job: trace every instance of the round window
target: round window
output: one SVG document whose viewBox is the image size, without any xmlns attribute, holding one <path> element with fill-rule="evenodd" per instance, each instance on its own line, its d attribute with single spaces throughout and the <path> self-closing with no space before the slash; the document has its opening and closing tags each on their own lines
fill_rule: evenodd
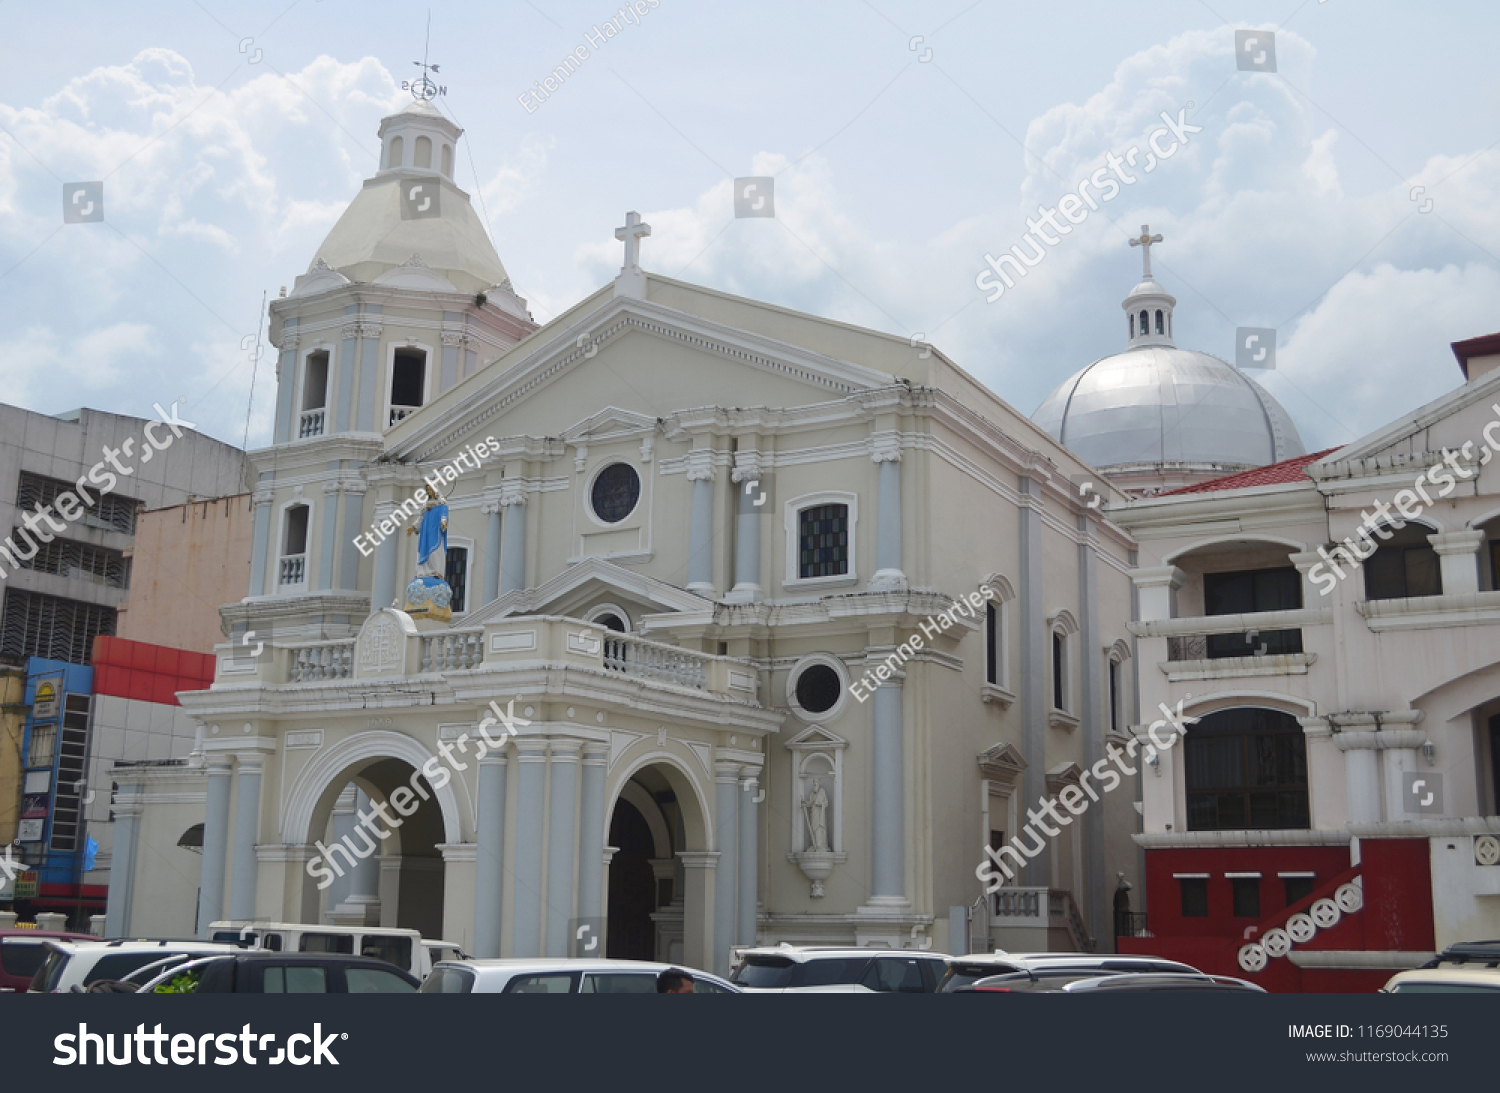
<svg viewBox="0 0 1500 1093">
<path fill-rule="evenodd" d="M 639 502 L 641 482 L 638 474 L 628 463 L 614 463 L 602 470 L 594 480 L 591 492 L 591 504 L 594 514 L 603 522 L 616 523 L 629 516 Z"/>
<path fill-rule="evenodd" d="M 835 707 L 841 695 L 842 685 L 838 672 L 826 664 L 812 664 L 799 674 L 795 686 L 796 703 L 802 710 L 812 714 L 821 714 Z"/>
</svg>

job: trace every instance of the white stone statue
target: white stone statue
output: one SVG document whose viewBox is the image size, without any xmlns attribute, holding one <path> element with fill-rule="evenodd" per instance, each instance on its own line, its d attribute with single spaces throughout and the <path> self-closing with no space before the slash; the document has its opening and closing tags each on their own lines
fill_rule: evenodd
<svg viewBox="0 0 1500 1093">
<path fill-rule="evenodd" d="M 813 852 L 828 852 L 830 848 L 828 837 L 827 816 L 829 800 L 820 778 L 814 778 L 808 796 L 802 803 L 809 836 L 809 850 Z"/>
</svg>

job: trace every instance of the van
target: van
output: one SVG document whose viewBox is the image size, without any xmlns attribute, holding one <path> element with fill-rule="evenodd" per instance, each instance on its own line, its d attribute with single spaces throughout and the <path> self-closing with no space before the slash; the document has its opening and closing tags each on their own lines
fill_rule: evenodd
<svg viewBox="0 0 1500 1093">
<path fill-rule="evenodd" d="M 361 926 L 338 926 L 304 923 L 237 921 L 218 921 L 210 925 L 210 938 L 214 941 L 244 945 L 268 951 L 295 953 L 326 953 L 370 957 L 395 965 L 421 981 L 438 961 L 465 958 L 459 946 L 445 941 L 423 939 L 415 929 Z"/>
</svg>

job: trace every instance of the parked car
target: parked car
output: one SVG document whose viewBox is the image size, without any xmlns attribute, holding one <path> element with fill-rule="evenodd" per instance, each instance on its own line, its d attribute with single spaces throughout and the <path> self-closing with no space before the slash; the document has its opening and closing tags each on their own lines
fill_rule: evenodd
<svg viewBox="0 0 1500 1093">
<path fill-rule="evenodd" d="M 947 955 L 921 950 L 827 947 L 794 947 L 785 945 L 745 949 L 729 980 L 746 993 L 799 993 L 806 992 L 839 993 L 935 993 L 945 972 Z"/>
<path fill-rule="evenodd" d="M 547 959 L 510 958 L 506 959 L 469 959 L 439 962 L 422 984 L 421 992 L 432 994 L 502 993 L 513 994 L 540 993 L 563 994 L 656 994 L 656 979 L 660 972 L 676 966 L 662 963 L 628 960 L 560 958 Z M 692 969 L 688 970 L 694 981 L 694 993 L 713 994 L 741 993 L 740 988 L 714 975 Z"/>
<path fill-rule="evenodd" d="M 1246 993 L 1267 993 L 1262 987 L 1242 979 L 1220 975 L 1173 973 L 1147 973 L 1143 974 L 1120 974 L 1074 980 L 1061 987 L 1060 993 L 1080 994 L 1153 993 L 1181 992 L 1202 993 L 1233 992 Z M 974 985 L 980 990 L 986 980 Z"/>
<path fill-rule="evenodd" d="M 335 954 L 312 954 L 251 950 L 207 957 L 177 966 L 142 984 L 138 993 L 255 994 L 397 994 L 416 993 L 421 983 L 413 976 L 381 959 Z"/>
<path fill-rule="evenodd" d="M 984 978 L 1028 971 L 1044 972 L 1053 977 L 1073 975 L 1078 977 L 1095 976 L 1111 973 L 1137 974 L 1155 972 L 1199 974 L 1198 969 L 1180 962 L 1148 956 L 1043 952 L 1039 953 L 1008 953 L 998 950 L 992 953 L 979 953 L 947 958 L 945 975 L 939 987 L 941 993 L 950 993 L 964 989 Z"/>
<path fill-rule="evenodd" d="M 107 941 L 92 940 L 88 941 L 47 941 L 49 955 L 33 976 L 28 988 L 30 993 L 63 993 L 83 991 L 99 980 L 122 980 L 129 974 L 148 965 L 169 960 L 180 964 L 197 957 L 240 951 L 236 945 L 186 940 L 121 940 Z"/>
<path fill-rule="evenodd" d="M 439 960 L 464 958 L 460 947 L 451 942 L 423 939 L 416 930 L 384 927 L 331 926 L 306 923 L 220 921 L 210 924 L 210 937 L 216 941 L 238 943 L 269 951 L 358 955 L 386 961 L 408 972 L 420 981 Z"/>
<path fill-rule="evenodd" d="M 0 993 L 26 992 L 35 973 L 45 961 L 50 951 L 46 946 L 46 941 L 98 941 L 93 935 L 34 930 L 8 929 L 0 931 Z"/>
<path fill-rule="evenodd" d="M 1397 973 L 1381 989 L 1381 993 L 1483 993 L 1500 991 L 1500 939 L 1455 944 L 1425 963 L 1420 968 Z"/>
</svg>

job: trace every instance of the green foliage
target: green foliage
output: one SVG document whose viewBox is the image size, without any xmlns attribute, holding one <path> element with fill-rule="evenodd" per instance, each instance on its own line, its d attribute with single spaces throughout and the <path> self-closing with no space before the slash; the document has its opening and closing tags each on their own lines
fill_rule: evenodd
<svg viewBox="0 0 1500 1093">
<path fill-rule="evenodd" d="M 201 970 L 193 969 L 184 972 L 157 986 L 152 993 L 195 993 L 201 977 Z"/>
</svg>

